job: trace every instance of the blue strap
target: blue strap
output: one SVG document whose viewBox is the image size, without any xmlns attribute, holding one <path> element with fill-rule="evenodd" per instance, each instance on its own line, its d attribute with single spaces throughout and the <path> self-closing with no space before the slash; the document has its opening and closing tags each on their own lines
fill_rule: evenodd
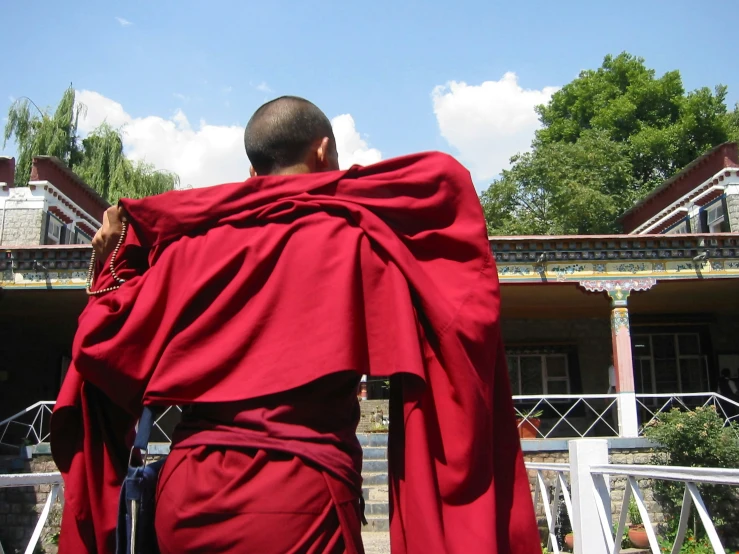
<svg viewBox="0 0 739 554">
<path fill-rule="evenodd" d="M 148 446 L 149 441 L 154 422 L 154 416 L 152 411 L 149 407 L 144 407 L 138 423 L 138 427 L 134 443 L 134 448 L 138 448 L 140 450 L 146 450 Z"/>
</svg>

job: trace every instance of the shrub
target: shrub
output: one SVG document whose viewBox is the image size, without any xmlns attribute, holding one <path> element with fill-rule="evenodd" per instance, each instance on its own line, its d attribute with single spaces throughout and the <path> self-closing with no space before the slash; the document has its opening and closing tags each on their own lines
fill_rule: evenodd
<svg viewBox="0 0 739 554">
<path fill-rule="evenodd" d="M 739 442 L 736 424 L 727 425 L 714 409 L 714 406 L 698 408 L 691 412 L 674 409 L 660 415 L 658 420 L 644 430 L 647 437 L 662 447 L 654 453 L 651 463 L 661 465 L 696 467 L 729 468 L 736 467 L 739 460 Z M 739 517 L 739 492 L 732 487 L 721 485 L 699 485 L 699 489 L 714 524 L 725 546 L 739 547 L 739 527 L 735 523 Z M 665 513 L 668 537 L 675 537 L 685 488 L 683 483 L 655 481 L 654 492 Z M 691 513 L 690 527 L 697 547 L 706 535 L 694 507 Z"/>
</svg>

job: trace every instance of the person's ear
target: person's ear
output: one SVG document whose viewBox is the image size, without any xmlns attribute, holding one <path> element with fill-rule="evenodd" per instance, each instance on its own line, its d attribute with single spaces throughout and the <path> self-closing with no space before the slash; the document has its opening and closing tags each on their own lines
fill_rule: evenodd
<svg viewBox="0 0 739 554">
<path fill-rule="evenodd" d="M 258 175 L 257 174 L 253 166 L 250 165 L 249 171 L 250 177 L 254 177 Z"/>
<path fill-rule="evenodd" d="M 330 154 L 330 140 L 328 137 L 324 137 L 321 141 L 316 151 L 316 165 L 318 171 L 325 171 L 331 169 Z"/>
</svg>

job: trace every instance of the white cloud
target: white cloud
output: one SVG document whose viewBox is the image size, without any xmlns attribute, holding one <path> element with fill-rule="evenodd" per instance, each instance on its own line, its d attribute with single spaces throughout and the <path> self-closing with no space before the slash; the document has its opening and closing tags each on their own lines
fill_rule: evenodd
<svg viewBox="0 0 739 554">
<path fill-rule="evenodd" d="M 266 82 L 263 81 L 255 85 L 251 83 L 250 83 L 252 87 L 256 89 L 258 91 L 265 93 L 269 93 L 273 92 L 272 90 Z"/>
<path fill-rule="evenodd" d="M 249 171 L 249 163 L 244 150 L 243 139 L 243 127 L 238 125 L 211 125 L 202 120 L 193 126 L 182 110 L 177 110 L 169 119 L 157 116 L 134 117 L 125 111 L 121 104 L 94 91 L 77 91 L 77 100 L 87 107 L 85 117 L 80 119 L 79 130 L 84 136 L 105 121 L 114 128 L 121 128 L 126 155 L 135 160 L 144 160 L 155 165 L 159 169 L 166 169 L 179 174 L 182 185 L 205 186 L 247 179 Z M 331 122 L 334 127 L 342 167 L 348 167 L 355 163 L 366 165 L 382 159 L 378 149 L 370 148 L 357 131 L 352 115 L 346 114 L 337 117 Z"/>
<path fill-rule="evenodd" d="M 129 26 L 134 24 L 132 22 L 121 17 L 116 17 L 117 22 L 123 27 Z"/>
<path fill-rule="evenodd" d="M 558 87 L 545 87 L 541 90 L 527 90 L 522 88 L 515 73 L 508 72 L 498 81 L 486 81 L 479 85 L 469 85 L 463 82 L 452 81 L 434 88 L 432 95 L 434 110 L 441 134 L 459 153 L 459 157 L 470 169 L 474 179 L 478 181 L 493 179 L 503 169 L 509 167 L 509 160 L 511 156 L 529 149 L 534 132 L 540 125 L 534 106 L 547 103 Z"/>
<path fill-rule="evenodd" d="M 367 143 L 356 129 L 355 121 L 350 114 L 342 114 L 332 119 L 331 121 L 337 144 L 340 165 L 342 169 L 350 167 L 355 164 L 364 165 L 368 165 L 380 161 L 382 158 L 381 152 L 375 148 L 370 148 Z"/>
</svg>

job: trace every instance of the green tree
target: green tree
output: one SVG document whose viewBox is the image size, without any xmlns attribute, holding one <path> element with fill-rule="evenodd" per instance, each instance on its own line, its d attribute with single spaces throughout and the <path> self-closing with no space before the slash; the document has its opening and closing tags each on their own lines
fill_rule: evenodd
<svg viewBox="0 0 739 554">
<path fill-rule="evenodd" d="M 124 154 L 121 132 L 104 123 L 94 130 L 84 139 L 80 138 L 77 131 L 79 116 L 85 113 L 85 106 L 75 102 L 75 91 L 70 84 L 53 114 L 46 110 L 42 110 L 28 98 L 19 99 L 12 104 L 8 113 L 8 119 L 4 132 L 4 145 L 13 138 L 17 148 L 16 186 L 24 186 L 29 180 L 34 156 L 45 155 L 55 156 L 63 161 L 103 197 L 111 203 L 116 203 L 120 197 L 140 198 L 172 190 L 179 182 L 178 176 L 172 172 L 155 169 L 152 165 L 127 159 Z"/>
<path fill-rule="evenodd" d="M 670 71 L 658 79 L 654 71 L 646 67 L 643 59 L 623 52 L 619 57 L 607 56 L 599 69 L 583 71 L 580 76 L 553 95 L 549 104 L 536 108 L 543 126 L 536 134 L 531 152 L 513 157 L 511 169 L 505 171 L 481 196 L 490 232 L 496 234 L 589 234 L 617 231 L 617 216 L 646 195 L 660 183 L 712 147 L 728 140 L 739 138 L 739 113 L 728 111 L 725 102 L 727 87 L 717 86 L 714 91 L 704 88 L 686 94 L 678 71 Z"/>
</svg>

